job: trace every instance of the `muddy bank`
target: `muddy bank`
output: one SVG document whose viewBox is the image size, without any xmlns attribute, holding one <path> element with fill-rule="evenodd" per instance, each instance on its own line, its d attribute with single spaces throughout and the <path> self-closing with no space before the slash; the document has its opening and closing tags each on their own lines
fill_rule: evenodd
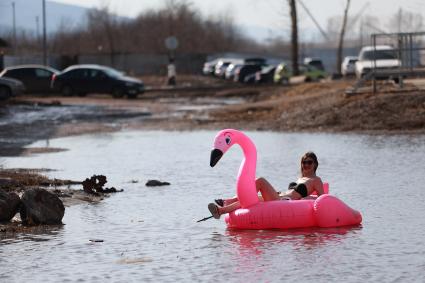
<svg viewBox="0 0 425 283">
<path fill-rule="evenodd" d="M 276 93 L 265 99 L 243 105 L 231 106 L 224 109 L 214 110 L 210 115 L 212 122 L 218 125 L 230 124 L 239 127 L 247 127 L 251 129 L 257 129 L 278 131 L 345 132 L 376 133 L 425 133 L 425 90 L 415 90 L 406 92 L 396 91 L 391 91 L 377 94 L 365 93 L 349 97 L 345 96 L 344 92 L 348 84 L 347 82 L 325 82 L 321 83 L 307 84 L 291 87 L 285 91 Z"/>
<path fill-rule="evenodd" d="M 349 97 L 345 96 L 345 90 L 353 85 L 354 81 L 347 80 L 300 84 L 288 86 L 264 85 L 239 85 L 208 77 L 184 76 L 180 81 L 180 87 L 175 89 L 164 88 L 163 78 L 153 77 L 142 78 L 151 89 L 136 99 L 114 99 L 107 95 L 90 95 L 85 97 L 35 96 L 22 96 L 0 106 L 0 156 L 12 156 L 62 150 L 49 148 L 47 139 L 63 136 L 134 129 L 192 130 L 201 129 L 217 129 L 230 127 L 245 130 L 335 132 L 396 133 L 425 133 L 425 91 L 409 87 L 404 91 L 391 84 L 385 84 L 381 87 L 384 91 L 377 94 L 365 93 Z M 37 140 L 46 140 L 46 148 L 26 150 L 25 146 Z"/>
<path fill-rule="evenodd" d="M 37 140 L 46 140 L 47 146 L 49 139 L 55 137 L 88 133 L 117 131 L 121 128 L 121 124 L 115 121 L 123 121 L 137 117 L 142 117 L 149 116 L 151 113 L 141 110 L 136 112 L 129 110 L 107 108 L 100 105 L 92 104 L 86 105 L 83 100 L 77 105 L 65 105 L 62 100 L 49 97 L 36 97 L 24 96 L 0 104 L 0 156 L 17 156 L 22 154 L 39 153 L 47 151 L 53 152 L 63 149 L 25 149 L 25 146 Z"/>
</svg>

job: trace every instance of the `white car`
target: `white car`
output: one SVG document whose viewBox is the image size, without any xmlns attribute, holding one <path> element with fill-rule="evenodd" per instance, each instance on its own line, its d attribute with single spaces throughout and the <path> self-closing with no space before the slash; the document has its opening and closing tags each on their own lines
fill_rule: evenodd
<svg viewBox="0 0 425 283">
<path fill-rule="evenodd" d="M 356 56 L 346 56 L 343 61 L 341 65 L 341 72 L 343 76 L 347 76 L 354 75 L 355 73 L 355 64 L 358 60 L 358 57 Z"/>
<path fill-rule="evenodd" d="M 396 51 L 393 47 L 386 45 L 379 45 L 375 46 L 366 46 L 361 49 L 358 60 L 355 65 L 355 70 L 357 78 L 360 79 L 368 73 L 374 68 L 378 71 L 382 71 L 387 70 L 396 69 L 400 66 L 401 62 L 397 57 Z M 378 79 L 387 79 L 389 75 L 382 74 L 384 75 L 378 77 Z"/>
</svg>

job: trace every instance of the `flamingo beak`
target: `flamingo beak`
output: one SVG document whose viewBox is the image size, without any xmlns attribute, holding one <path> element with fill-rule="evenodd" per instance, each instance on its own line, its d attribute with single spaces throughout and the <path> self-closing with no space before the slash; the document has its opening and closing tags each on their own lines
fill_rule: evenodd
<svg viewBox="0 0 425 283">
<path fill-rule="evenodd" d="M 211 152 L 210 162 L 210 166 L 213 167 L 214 167 L 221 158 L 223 156 L 223 152 L 221 150 L 217 149 L 213 149 Z"/>
</svg>

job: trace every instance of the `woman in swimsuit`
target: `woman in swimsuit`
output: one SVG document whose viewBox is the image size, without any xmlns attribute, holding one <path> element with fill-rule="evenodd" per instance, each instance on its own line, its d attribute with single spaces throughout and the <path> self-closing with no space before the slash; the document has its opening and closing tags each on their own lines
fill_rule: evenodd
<svg viewBox="0 0 425 283">
<path fill-rule="evenodd" d="M 261 177 L 256 179 L 256 188 L 261 194 L 260 199 L 264 201 L 283 200 L 298 200 L 307 197 L 316 190 L 318 197 L 324 193 L 323 188 L 323 184 L 320 177 L 316 176 L 316 171 L 319 164 L 316 155 L 312 152 L 306 152 L 301 159 L 301 175 L 296 182 L 290 182 L 288 189 L 285 193 L 281 193 L 275 190 L 271 184 L 266 179 Z M 217 219 L 223 214 L 231 212 L 241 207 L 237 198 L 231 198 L 233 199 L 221 200 L 222 199 L 216 200 L 216 204 L 211 203 L 207 206 L 213 216 Z"/>
</svg>

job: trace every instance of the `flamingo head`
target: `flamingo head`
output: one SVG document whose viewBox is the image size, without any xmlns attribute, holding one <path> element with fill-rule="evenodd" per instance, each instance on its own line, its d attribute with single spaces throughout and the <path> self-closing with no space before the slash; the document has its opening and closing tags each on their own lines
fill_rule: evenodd
<svg viewBox="0 0 425 283">
<path fill-rule="evenodd" d="M 212 149 L 210 160 L 210 167 L 214 167 L 225 153 L 235 142 L 236 134 L 236 130 L 227 129 L 219 132 L 216 136 L 214 142 L 213 151 Z"/>
</svg>

